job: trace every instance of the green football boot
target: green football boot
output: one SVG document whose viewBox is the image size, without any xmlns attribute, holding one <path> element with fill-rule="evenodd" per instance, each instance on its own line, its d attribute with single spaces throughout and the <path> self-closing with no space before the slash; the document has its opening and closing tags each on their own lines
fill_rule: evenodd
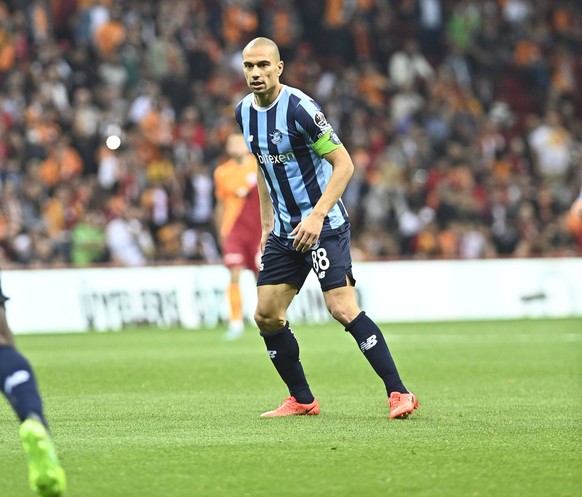
<svg viewBox="0 0 582 497">
<path fill-rule="evenodd" d="M 28 459 L 29 481 L 32 490 L 42 497 L 63 497 L 66 489 L 66 479 L 64 471 L 60 464 L 51 438 L 45 426 L 38 420 L 30 418 L 22 423 L 19 431 L 21 440 Z"/>
</svg>

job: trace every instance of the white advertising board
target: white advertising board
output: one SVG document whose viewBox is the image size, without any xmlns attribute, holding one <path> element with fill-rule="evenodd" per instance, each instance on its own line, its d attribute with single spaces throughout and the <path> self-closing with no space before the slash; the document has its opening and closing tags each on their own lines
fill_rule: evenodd
<svg viewBox="0 0 582 497">
<path fill-rule="evenodd" d="M 229 278 L 227 270 L 220 265 L 194 265 L 133 268 L 54 269 L 7 270 L 2 273 L 3 290 L 12 298 L 8 304 L 10 324 L 16 333 L 36 332 L 67 332 L 120 330 L 126 327 L 152 325 L 162 328 L 178 326 L 190 329 L 215 326 L 226 321 L 228 313 L 226 294 Z M 354 265 L 358 296 L 362 308 L 377 322 L 400 322 L 521 318 L 528 317 L 582 317 L 582 259 L 565 258 L 561 259 L 520 259 L 469 261 L 423 261 L 358 263 Z M 317 278 L 312 274 L 292 304 L 288 316 L 292 323 L 317 323 L 331 320 L 321 294 Z M 243 273 L 242 282 L 246 318 L 251 322 L 256 299 L 256 291 L 252 273 Z"/>
</svg>

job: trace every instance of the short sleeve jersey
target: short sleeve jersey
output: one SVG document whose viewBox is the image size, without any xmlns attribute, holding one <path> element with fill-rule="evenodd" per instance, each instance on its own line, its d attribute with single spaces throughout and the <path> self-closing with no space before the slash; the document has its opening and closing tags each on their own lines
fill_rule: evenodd
<svg viewBox="0 0 582 497">
<path fill-rule="evenodd" d="M 248 194 L 251 190 L 256 189 L 256 184 L 257 164 L 253 157 L 249 154 L 247 158 L 243 164 L 238 164 L 232 159 L 228 160 L 217 167 L 214 174 L 215 194 L 216 198 L 224 203 L 224 211 L 222 224 L 219 228 L 222 236 L 226 237 L 233 227 L 235 223 L 241 221 L 241 215 L 245 209 L 245 205 L 252 197 Z M 257 206 L 255 219 L 243 219 L 246 222 L 260 225 L 260 214 Z"/>
<path fill-rule="evenodd" d="M 300 221 L 310 213 L 320 198 L 332 174 L 332 166 L 323 156 L 341 146 L 339 139 L 317 103 L 307 95 L 298 89 L 283 85 L 281 92 L 275 101 L 269 107 L 263 108 L 256 105 L 253 93 L 249 94 L 236 106 L 235 116 L 249 149 L 255 157 L 265 178 L 275 212 L 274 235 L 286 238 L 291 238 L 290 234 Z M 325 217 L 322 232 L 341 227 L 348 222 L 348 215 L 341 198 Z"/>
</svg>

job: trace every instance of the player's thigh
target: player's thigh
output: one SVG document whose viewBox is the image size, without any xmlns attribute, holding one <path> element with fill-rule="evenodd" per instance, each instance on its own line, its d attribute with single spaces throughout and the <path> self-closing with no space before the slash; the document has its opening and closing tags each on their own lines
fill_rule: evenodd
<svg viewBox="0 0 582 497">
<path fill-rule="evenodd" d="M 359 315 L 361 311 L 357 303 L 355 291 L 355 287 L 351 285 L 349 280 L 346 281 L 346 286 L 333 288 L 333 289 L 323 292 L 324 299 L 327 307 L 332 316 L 343 325 L 345 326 L 355 319 Z"/>
</svg>

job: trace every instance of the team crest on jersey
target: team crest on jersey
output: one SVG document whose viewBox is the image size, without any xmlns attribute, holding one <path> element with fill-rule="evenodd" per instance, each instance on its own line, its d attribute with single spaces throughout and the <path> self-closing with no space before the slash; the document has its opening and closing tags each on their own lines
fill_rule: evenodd
<svg viewBox="0 0 582 497">
<path fill-rule="evenodd" d="M 320 128 L 324 128 L 328 126 L 330 126 L 329 125 L 325 116 L 322 111 L 317 111 L 313 117 L 313 119 L 316 125 Z"/>
<path fill-rule="evenodd" d="M 269 135 L 271 138 L 271 143 L 275 144 L 275 145 L 279 144 L 283 139 L 283 135 L 282 132 L 277 129 L 276 129 Z"/>
</svg>

